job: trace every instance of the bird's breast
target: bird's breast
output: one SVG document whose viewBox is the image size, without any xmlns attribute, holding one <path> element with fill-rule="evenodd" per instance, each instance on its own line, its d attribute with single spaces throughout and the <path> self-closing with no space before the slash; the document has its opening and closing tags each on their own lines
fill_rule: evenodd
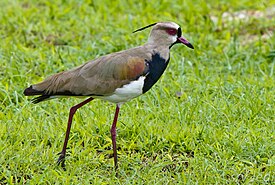
<svg viewBox="0 0 275 185">
<path fill-rule="evenodd" d="M 147 61 L 149 66 L 149 71 L 144 81 L 144 85 L 142 90 L 144 94 L 145 93 L 157 82 L 165 70 L 169 62 L 169 59 L 171 58 L 166 59 L 162 58 L 159 53 L 156 53 L 152 55 L 152 59 L 149 61 Z"/>
</svg>

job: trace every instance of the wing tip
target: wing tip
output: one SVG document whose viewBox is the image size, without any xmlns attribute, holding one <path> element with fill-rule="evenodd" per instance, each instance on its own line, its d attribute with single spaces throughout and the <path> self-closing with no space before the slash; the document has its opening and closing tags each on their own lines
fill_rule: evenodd
<svg viewBox="0 0 275 185">
<path fill-rule="evenodd" d="M 48 95 L 44 94 L 44 91 L 40 91 L 33 89 L 33 88 L 32 84 L 31 86 L 25 89 L 23 93 L 26 96 L 32 96 L 41 95 L 37 97 L 36 97 L 31 100 L 33 104 L 34 102 L 35 104 L 48 99 L 49 97 L 50 99 L 50 95 Z"/>
<path fill-rule="evenodd" d="M 31 86 L 25 89 L 23 93 L 25 96 L 28 96 L 41 95 L 45 92 L 41 91 L 40 91 L 33 89 L 32 84 Z"/>
<path fill-rule="evenodd" d="M 36 104 L 40 102 L 44 101 L 50 98 L 50 95 L 42 95 L 37 97 L 36 97 L 31 100 L 32 103 Z"/>
</svg>

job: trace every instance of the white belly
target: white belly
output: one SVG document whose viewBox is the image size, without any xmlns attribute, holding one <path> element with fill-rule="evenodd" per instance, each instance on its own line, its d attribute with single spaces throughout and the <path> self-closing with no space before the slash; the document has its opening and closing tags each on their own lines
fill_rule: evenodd
<svg viewBox="0 0 275 185">
<path fill-rule="evenodd" d="M 142 90 L 144 83 L 145 78 L 146 77 L 142 76 L 135 81 L 130 82 L 132 83 L 127 84 L 120 88 L 116 89 L 114 93 L 112 95 L 108 96 L 98 96 L 94 98 L 97 98 L 115 103 L 123 103 L 128 101 L 132 99 L 141 95 L 142 94 Z"/>
</svg>

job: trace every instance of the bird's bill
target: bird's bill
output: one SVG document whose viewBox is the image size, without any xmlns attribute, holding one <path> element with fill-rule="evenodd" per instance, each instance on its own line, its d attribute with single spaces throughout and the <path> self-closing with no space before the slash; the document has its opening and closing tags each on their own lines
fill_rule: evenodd
<svg viewBox="0 0 275 185">
<path fill-rule="evenodd" d="M 177 37 L 177 42 L 180 43 L 181 43 L 192 49 L 194 49 L 193 45 L 186 39 L 183 37 L 179 37 L 178 39 Z"/>
</svg>

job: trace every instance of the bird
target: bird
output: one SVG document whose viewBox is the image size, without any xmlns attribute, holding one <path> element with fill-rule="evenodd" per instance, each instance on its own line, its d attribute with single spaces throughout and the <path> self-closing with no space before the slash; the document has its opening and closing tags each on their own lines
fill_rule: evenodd
<svg viewBox="0 0 275 185">
<path fill-rule="evenodd" d="M 108 54 L 87 62 L 75 68 L 55 74 L 46 78 L 44 81 L 30 86 L 24 90 L 24 96 L 37 96 L 32 99 L 33 104 L 57 98 L 68 97 L 81 97 L 86 98 L 84 101 L 70 108 L 65 138 L 62 150 L 59 154 L 57 164 L 65 168 L 65 159 L 67 146 L 73 118 L 76 111 L 83 106 L 95 99 L 101 99 L 116 104 L 116 108 L 114 117 L 110 131 L 111 133 L 114 164 L 115 172 L 118 168 L 118 160 L 116 142 L 116 127 L 121 105 L 147 92 L 159 79 L 166 69 L 170 59 L 170 48 L 176 44 L 183 44 L 192 49 L 194 49 L 193 45 L 182 35 L 182 30 L 180 26 L 173 22 L 157 22 L 136 30 L 132 33 L 135 33 L 151 27 L 151 30 L 147 42 L 140 46 Z"/>
</svg>

